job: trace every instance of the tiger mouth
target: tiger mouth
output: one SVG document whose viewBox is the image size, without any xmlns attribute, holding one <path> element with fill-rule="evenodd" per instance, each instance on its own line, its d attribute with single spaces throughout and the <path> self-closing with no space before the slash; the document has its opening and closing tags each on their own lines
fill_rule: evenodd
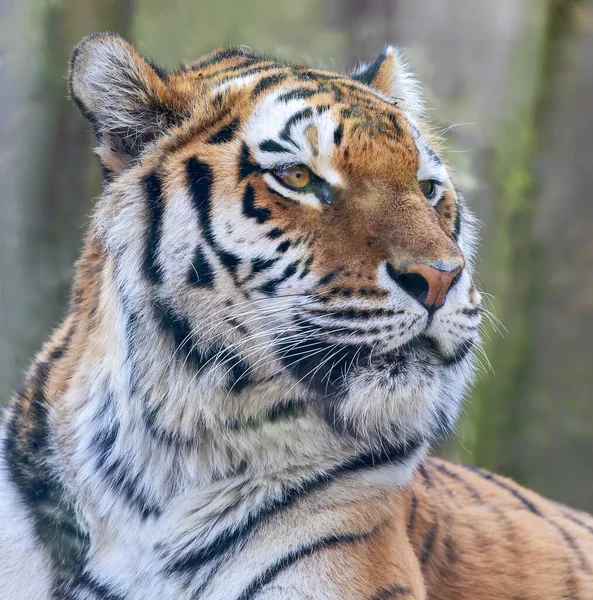
<svg viewBox="0 0 593 600">
<path fill-rule="evenodd" d="M 298 344 L 279 342 L 277 350 L 285 367 L 295 375 L 298 379 L 323 396 L 333 396 L 346 386 L 349 373 L 364 370 L 386 372 L 394 377 L 405 376 L 406 370 L 414 363 L 423 363 L 426 367 L 441 368 L 450 368 L 460 363 L 468 356 L 474 345 L 474 341 L 469 339 L 460 343 L 453 353 L 444 353 L 435 340 L 425 335 L 421 334 L 394 349 L 381 353 L 369 345 L 352 345 L 332 343 L 319 337 L 315 339 L 310 338 Z"/>
</svg>

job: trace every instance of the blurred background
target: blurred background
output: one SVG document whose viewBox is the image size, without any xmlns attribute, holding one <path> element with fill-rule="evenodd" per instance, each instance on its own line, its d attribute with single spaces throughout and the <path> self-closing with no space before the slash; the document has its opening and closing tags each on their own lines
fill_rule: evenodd
<svg viewBox="0 0 593 600">
<path fill-rule="evenodd" d="M 437 451 L 451 458 L 496 470 L 556 499 L 593 512 L 593 150 L 593 0 L 274 0 L 0 0 L 0 403 L 7 402 L 30 358 L 65 313 L 73 265 L 94 198 L 100 193 L 100 175 L 90 129 L 65 96 L 68 54 L 83 36 L 96 31 L 112 30 L 135 42 L 143 53 L 170 68 L 223 44 L 241 44 L 284 58 L 340 71 L 351 69 L 359 59 L 374 59 L 386 41 L 406 47 L 428 93 L 430 117 L 447 141 L 447 158 L 454 168 L 456 179 L 483 225 L 478 271 L 480 284 L 488 295 L 487 308 L 494 316 L 485 325 L 485 347 L 491 366 L 484 364 L 457 434 Z"/>
</svg>

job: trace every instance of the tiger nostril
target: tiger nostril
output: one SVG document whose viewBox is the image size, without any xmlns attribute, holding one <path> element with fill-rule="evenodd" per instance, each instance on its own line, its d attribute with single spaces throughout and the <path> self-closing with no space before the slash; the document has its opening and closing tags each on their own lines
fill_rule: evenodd
<svg viewBox="0 0 593 600">
<path fill-rule="evenodd" d="M 448 270 L 424 264 L 413 264 L 408 266 L 403 270 L 398 270 L 388 261 L 387 266 L 387 273 L 402 289 L 423 305 L 430 313 L 444 305 L 447 293 L 459 279 L 462 271 L 462 267 L 452 268 Z"/>
<path fill-rule="evenodd" d="M 423 304 L 429 293 L 429 283 L 420 273 L 403 273 L 398 276 L 397 283 L 409 294 Z"/>
</svg>

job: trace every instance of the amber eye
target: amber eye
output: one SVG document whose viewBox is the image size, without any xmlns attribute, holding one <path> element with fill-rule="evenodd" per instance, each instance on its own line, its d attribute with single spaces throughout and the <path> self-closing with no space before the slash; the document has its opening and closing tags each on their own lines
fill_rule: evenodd
<svg viewBox="0 0 593 600">
<path fill-rule="evenodd" d="M 311 180 L 311 172 L 305 166 L 294 166 L 292 167 L 287 167 L 275 172 L 276 177 L 287 187 L 299 190 L 305 188 Z"/>
<path fill-rule="evenodd" d="M 436 193 L 436 184 L 435 180 L 425 180 L 419 182 L 420 189 L 426 198 L 430 200 L 434 198 Z"/>
</svg>

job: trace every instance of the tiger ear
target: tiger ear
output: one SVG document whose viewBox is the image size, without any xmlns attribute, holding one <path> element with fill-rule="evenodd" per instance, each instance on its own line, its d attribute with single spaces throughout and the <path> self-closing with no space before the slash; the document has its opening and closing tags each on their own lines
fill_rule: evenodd
<svg viewBox="0 0 593 600">
<path fill-rule="evenodd" d="M 117 174 L 129 166 L 147 144 L 154 140 L 167 128 L 179 122 L 183 113 L 183 103 L 162 79 L 163 74 L 150 64 L 127 42 L 115 34 L 104 33 L 88 36 L 75 48 L 70 59 L 69 82 L 70 95 L 82 113 L 93 126 L 98 145 L 97 151 L 105 168 Z"/>
<path fill-rule="evenodd" d="M 420 85 L 415 75 L 410 69 L 408 63 L 400 50 L 387 44 L 379 56 L 374 62 L 360 64 L 351 74 L 352 78 L 368 85 L 389 97 L 397 101 L 398 107 L 407 112 L 416 118 L 421 117 L 424 112 L 424 99 Z"/>
</svg>

